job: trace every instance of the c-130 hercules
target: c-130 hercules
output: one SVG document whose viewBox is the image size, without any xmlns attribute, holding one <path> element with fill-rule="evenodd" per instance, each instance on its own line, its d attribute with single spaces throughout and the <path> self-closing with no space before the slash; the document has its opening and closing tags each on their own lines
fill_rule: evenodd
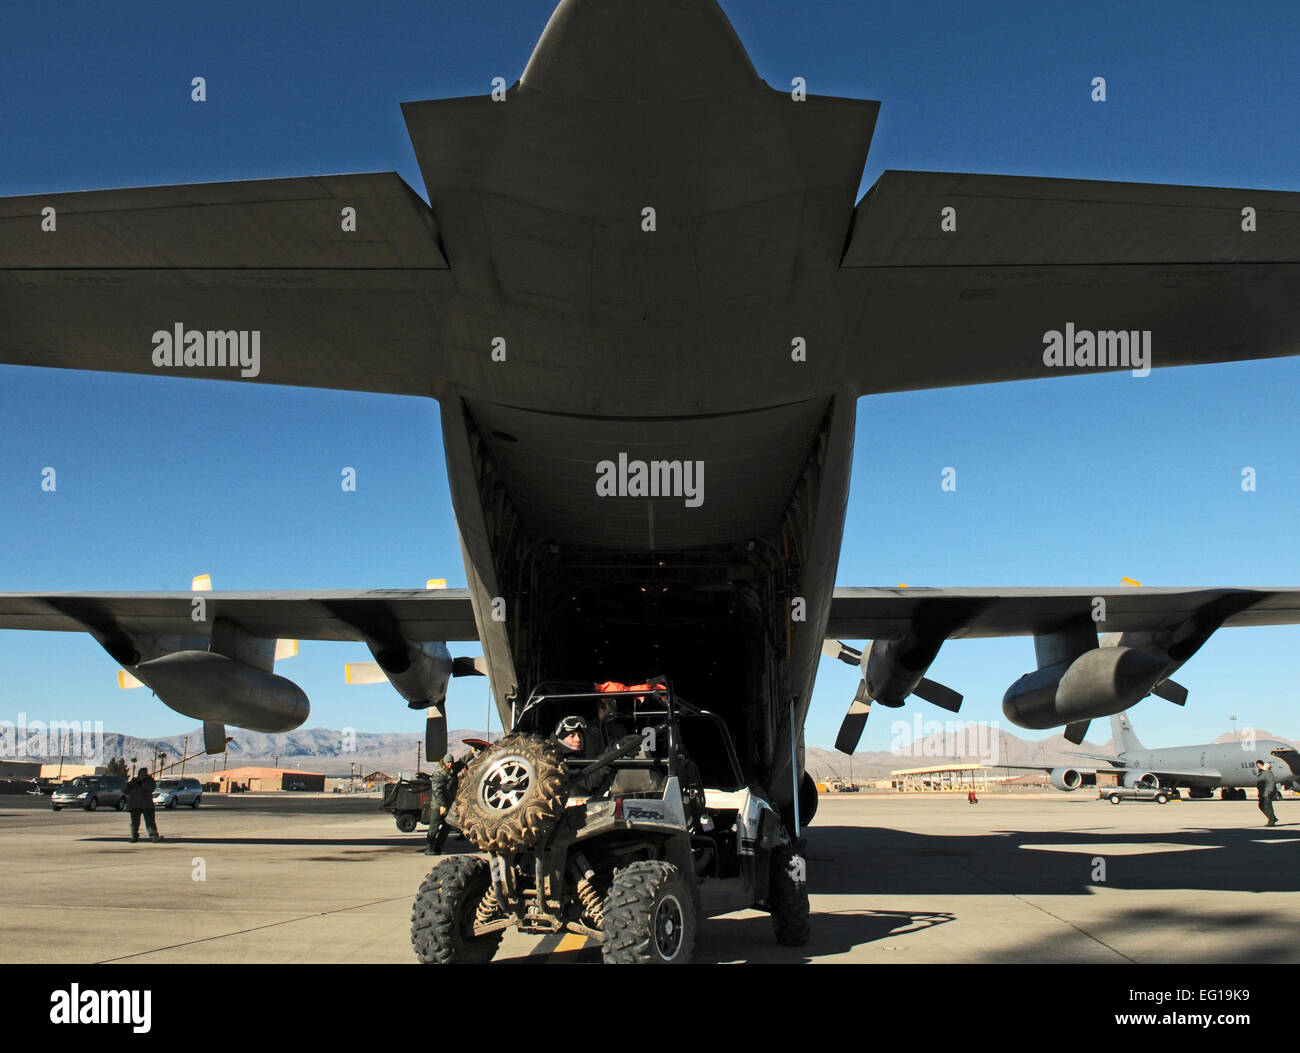
<svg viewBox="0 0 1300 1053">
<path fill-rule="evenodd" d="M 44 195 L 0 200 L 0 362 L 436 397 L 469 589 L 206 593 L 206 620 L 192 621 L 192 593 L 0 593 L 0 628 L 85 631 L 171 708 L 203 721 L 212 749 L 224 743 L 224 723 L 275 733 L 302 725 L 309 711 L 302 690 L 273 672 L 277 637 L 363 641 L 411 708 L 429 708 L 429 755 L 445 747 L 444 698 L 455 666 L 445 643 L 477 639 L 504 724 L 537 683 L 671 675 L 677 691 L 726 720 L 745 776 L 779 808 L 816 800 L 803 769 L 802 731 L 822 650 L 861 665 L 862 681 L 836 745 L 853 750 L 872 702 L 899 707 L 913 693 L 955 711 L 962 696 L 924 677 L 946 639 L 1033 635 L 1038 668 L 1007 690 L 1004 711 L 1023 728 L 1065 726 L 1079 742 L 1090 720 L 1122 711 L 1153 692 L 1181 704 L 1186 693 L 1168 678 L 1220 627 L 1300 622 L 1300 589 L 836 589 L 858 396 L 1135 367 L 1141 345 L 1157 367 L 1293 355 L 1300 346 L 1300 194 L 890 170 L 854 205 L 879 103 L 777 91 L 761 81 L 716 0 L 562 0 L 517 83 L 501 94 L 402 105 L 431 205 L 391 172 Z M 260 334 L 258 368 L 237 367 L 235 348 Z M 1048 333 L 1072 341 L 1059 360 L 1045 354 Z M 1240 233 L 1243 204 L 1262 218 L 1249 238 Z M 49 208 L 59 216 L 57 237 L 41 230 Z M 873 640 L 861 654 L 835 640 Z"/>
</svg>

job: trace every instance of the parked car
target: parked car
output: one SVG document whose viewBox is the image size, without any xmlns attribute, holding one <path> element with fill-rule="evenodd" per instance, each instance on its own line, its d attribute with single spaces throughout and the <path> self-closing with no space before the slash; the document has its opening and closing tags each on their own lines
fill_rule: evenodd
<svg viewBox="0 0 1300 1053">
<path fill-rule="evenodd" d="M 178 804 L 187 804 L 194 808 L 198 807 L 202 798 L 202 786 L 196 778 L 167 778 L 157 782 L 153 798 L 155 808 L 162 807 L 173 810 Z"/>
<path fill-rule="evenodd" d="M 101 776 L 79 776 L 60 785 L 51 796 L 51 802 L 54 812 L 66 807 L 79 807 L 92 812 L 101 806 L 114 808 L 120 811 L 126 807 L 125 793 L 126 777 L 105 775 Z"/>
</svg>

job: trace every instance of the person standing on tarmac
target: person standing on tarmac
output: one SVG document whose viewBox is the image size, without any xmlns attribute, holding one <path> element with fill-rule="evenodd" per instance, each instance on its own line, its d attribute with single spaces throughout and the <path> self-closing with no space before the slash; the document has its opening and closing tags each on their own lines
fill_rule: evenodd
<svg viewBox="0 0 1300 1053">
<path fill-rule="evenodd" d="M 448 753 L 440 761 L 430 776 L 430 796 L 427 844 L 425 855 L 440 855 L 449 832 L 446 816 L 456 794 L 458 781 L 457 773 L 453 769 L 453 757 Z"/>
<path fill-rule="evenodd" d="M 147 769 L 142 767 L 126 785 L 125 790 L 126 803 L 130 813 L 130 841 L 134 843 L 139 841 L 140 820 L 143 816 L 146 829 L 152 842 L 156 843 L 163 840 L 157 828 L 153 796 L 156 786 L 155 780 L 151 777 Z"/>
<path fill-rule="evenodd" d="M 1272 799 L 1276 786 L 1276 779 L 1271 770 L 1271 763 L 1260 760 L 1256 760 L 1258 798 L 1258 806 L 1267 819 L 1266 827 L 1277 825 L 1278 821 L 1273 809 Z"/>
</svg>

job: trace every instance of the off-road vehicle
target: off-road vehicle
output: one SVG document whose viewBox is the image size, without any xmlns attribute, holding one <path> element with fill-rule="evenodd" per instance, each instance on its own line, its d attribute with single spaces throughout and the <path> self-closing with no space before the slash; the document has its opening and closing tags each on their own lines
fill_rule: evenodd
<svg viewBox="0 0 1300 1053">
<path fill-rule="evenodd" d="M 623 691 L 592 691 L 590 685 L 542 684 L 527 700 L 511 734 L 484 750 L 462 776 L 456 802 L 463 834 L 486 855 L 446 857 L 433 868 L 418 892 L 412 915 L 412 945 L 420 961 L 434 963 L 490 961 L 509 926 L 528 933 L 578 932 L 600 941 L 605 963 L 678 963 L 690 960 L 701 915 L 700 886 L 707 884 L 710 903 L 725 912 L 753 906 L 770 912 L 778 942 L 801 946 L 811 934 L 802 847 L 792 841 L 777 813 L 743 777 L 729 732 L 720 718 L 677 697 L 667 679 Z M 561 720 L 580 715 L 589 727 L 585 751 L 567 756 L 551 732 Z M 617 712 L 597 721 L 600 702 L 617 699 Z"/>
</svg>

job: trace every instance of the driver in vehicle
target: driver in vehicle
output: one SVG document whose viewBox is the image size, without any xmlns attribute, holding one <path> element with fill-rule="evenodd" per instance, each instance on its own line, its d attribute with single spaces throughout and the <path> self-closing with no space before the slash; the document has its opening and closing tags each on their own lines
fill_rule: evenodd
<svg viewBox="0 0 1300 1053">
<path fill-rule="evenodd" d="M 586 757 L 587 733 L 587 723 L 583 717 L 575 715 L 571 715 L 564 718 L 557 724 L 553 737 L 561 747 L 561 752 L 564 759 L 574 756 Z"/>
</svg>

